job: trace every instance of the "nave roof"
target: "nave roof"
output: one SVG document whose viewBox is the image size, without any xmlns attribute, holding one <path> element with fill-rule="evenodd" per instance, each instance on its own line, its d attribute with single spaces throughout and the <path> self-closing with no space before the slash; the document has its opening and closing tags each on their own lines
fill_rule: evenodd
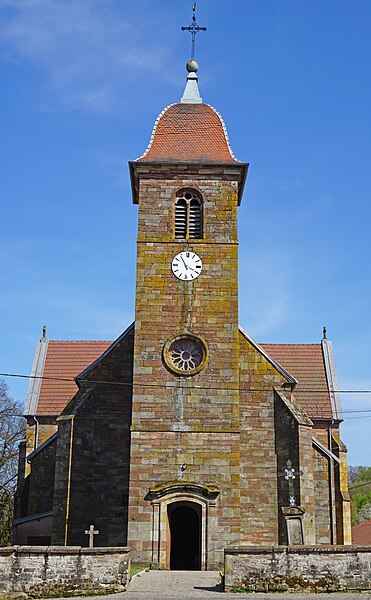
<svg viewBox="0 0 371 600">
<path fill-rule="evenodd" d="M 86 371 L 91 371 L 90 367 L 98 364 L 132 327 L 131 325 L 115 342 L 109 341 L 84 340 L 76 341 L 48 340 L 43 338 L 37 343 L 32 375 L 43 379 L 31 379 L 25 409 L 25 415 L 58 416 L 79 389 L 73 378 L 84 376 Z M 289 380 L 298 382 L 295 388 L 295 397 L 311 419 L 330 419 L 335 417 L 336 407 L 332 401 L 328 383 L 329 375 L 325 362 L 325 348 L 323 343 L 311 344 L 278 344 L 264 343 L 258 344 L 242 330 L 240 330 L 243 337 L 253 344 L 274 367 Z"/>
</svg>

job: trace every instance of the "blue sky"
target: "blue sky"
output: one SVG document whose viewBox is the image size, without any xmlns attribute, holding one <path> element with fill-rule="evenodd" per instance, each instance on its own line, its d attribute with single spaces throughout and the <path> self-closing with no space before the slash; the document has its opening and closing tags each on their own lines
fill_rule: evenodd
<svg viewBox="0 0 371 600">
<path fill-rule="evenodd" d="M 190 53 L 190 35 L 179 29 L 190 22 L 192 1 L 179 0 L 0 0 L 1 152 L 0 162 L 2 222 L 0 244 L 1 291 L 0 300 L 0 372 L 29 374 L 35 346 L 45 322 L 50 339 L 114 339 L 128 326 L 134 315 L 136 207 L 132 205 L 127 163 L 144 152 L 155 118 L 165 106 L 181 98 L 185 80 L 185 63 Z M 258 342 L 319 343 L 325 324 L 334 347 L 341 390 L 371 390 L 371 280 L 370 276 L 371 132 L 370 108 L 371 4 L 368 0 L 313 0 L 309 3 L 302 0 L 198 0 L 198 22 L 209 30 L 198 35 L 196 57 L 200 64 L 200 88 L 204 101 L 218 108 L 225 120 L 234 154 L 251 165 L 240 213 L 240 323 Z M 371 422 L 371 394 L 342 394 L 346 419 L 342 427 L 350 464 L 371 464 L 369 433 Z M 10 378 L 6 380 L 14 398 L 24 401 L 28 382 Z"/>
</svg>

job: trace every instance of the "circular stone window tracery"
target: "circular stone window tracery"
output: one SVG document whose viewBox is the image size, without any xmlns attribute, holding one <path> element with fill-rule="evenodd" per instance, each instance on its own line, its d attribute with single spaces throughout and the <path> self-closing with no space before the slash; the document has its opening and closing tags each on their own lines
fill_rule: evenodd
<svg viewBox="0 0 371 600">
<path fill-rule="evenodd" d="M 163 356 L 165 363 L 169 369 L 178 374 L 187 375 L 192 375 L 197 373 L 204 368 L 207 358 L 207 350 L 206 345 L 202 339 L 192 335 L 191 334 L 174 336 L 167 341 L 164 347 Z"/>
</svg>

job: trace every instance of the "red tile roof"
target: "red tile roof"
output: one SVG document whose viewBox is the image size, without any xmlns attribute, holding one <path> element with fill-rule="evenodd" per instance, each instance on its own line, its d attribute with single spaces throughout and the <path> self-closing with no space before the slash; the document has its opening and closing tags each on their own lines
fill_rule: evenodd
<svg viewBox="0 0 371 600">
<path fill-rule="evenodd" d="M 321 344 L 275 344 L 264 343 L 260 344 L 270 357 L 274 359 L 300 382 L 293 393 L 309 417 L 314 418 L 332 418 L 332 413 L 331 404 L 327 382 L 322 348 Z"/>
<path fill-rule="evenodd" d="M 48 345 L 43 376 L 47 378 L 64 378 L 71 379 L 70 381 L 43 379 L 40 392 L 37 413 L 39 415 L 59 415 L 78 389 L 73 379 L 75 377 L 104 353 L 112 342 L 108 341 L 55 341 L 49 340 Z M 302 406 L 309 416 L 315 418 L 332 418 L 331 407 L 328 391 L 321 344 L 269 344 L 263 343 L 262 347 L 266 352 L 291 374 L 299 380 L 295 395 Z"/>
<path fill-rule="evenodd" d="M 42 381 L 38 404 L 37 414 L 40 416 L 45 415 L 59 415 L 77 391 L 78 387 L 72 379 L 99 357 L 110 346 L 112 342 L 108 341 L 55 341 L 49 340 L 48 344 L 43 376 L 53 378 L 66 378 L 71 380 L 67 381 L 48 379 L 43 379 Z"/>
<path fill-rule="evenodd" d="M 358 545 L 371 545 L 371 519 L 361 524 L 352 527 L 352 543 Z"/>
<path fill-rule="evenodd" d="M 237 162 L 230 149 L 226 130 L 222 119 L 215 109 L 206 104 L 182 104 L 178 103 L 169 106 L 162 112 L 156 121 L 149 146 L 144 154 L 138 161 L 153 162 L 213 162 L 232 163 Z"/>
</svg>

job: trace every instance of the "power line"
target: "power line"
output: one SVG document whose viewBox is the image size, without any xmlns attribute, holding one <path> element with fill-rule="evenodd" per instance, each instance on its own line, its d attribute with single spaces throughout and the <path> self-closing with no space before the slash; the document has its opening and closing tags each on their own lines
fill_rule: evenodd
<svg viewBox="0 0 371 600">
<path fill-rule="evenodd" d="M 353 491 L 352 490 L 357 488 L 366 486 L 367 485 L 371 485 L 371 481 L 369 481 L 367 482 L 355 485 L 350 484 L 349 487 L 349 491 Z"/>
<path fill-rule="evenodd" d="M 72 382 L 76 383 L 81 382 L 85 382 L 94 384 L 115 385 L 132 387 L 134 382 L 113 381 L 101 380 L 79 379 L 72 377 L 65 377 L 43 376 L 8 373 L 0 373 L 0 377 L 7 377 L 31 379 L 37 379 L 51 381 L 57 381 Z M 247 385 L 245 386 L 222 386 L 214 387 L 196 385 L 189 389 L 221 390 L 237 391 L 244 390 L 256 392 L 265 391 L 272 386 L 272 382 L 266 384 L 266 387 L 258 388 L 252 388 Z M 357 393 L 371 394 L 371 390 L 330 390 L 327 388 L 319 389 L 304 387 L 300 387 L 299 391 L 302 393 L 339 393 L 346 394 Z M 180 386 L 176 383 L 171 384 L 149 383 L 142 382 L 137 386 L 144 387 L 179 388 Z"/>
<path fill-rule="evenodd" d="M 369 415 L 363 415 L 362 413 L 362 415 L 354 417 L 350 416 L 346 416 L 343 420 L 343 421 L 347 420 L 346 421 L 358 419 L 362 419 L 371 418 L 371 414 Z M 25 418 L 25 414 L 7 414 L 4 416 L 8 417 L 21 418 Z M 359 411 L 362 412 L 367 413 L 371 412 L 371 411 L 366 409 L 365 411 Z M 107 417 L 110 413 L 104 413 Z M 343 413 L 345 412 L 347 411 L 343 411 Z M 60 412 L 57 416 L 59 416 Z M 38 416 L 42 416 L 44 415 L 40 415 Z M 52 416 L 54 415 L 50 415 L 48 416 Z M 90 417 L 89 419 L 86 420 L 90 420 Z"/>
<path fill-rule="evenodd" d="M 341 412 L 352 414 L 357 413 L 371 412 L 371 408 L 362 408 L 358 409 L 346 409 Z"/>
<path fill-rule="evenodd" d="M 346 416 L 346 419 L 347 421 L 356 419 L 360 419 L 371 418 L 371 415 L 364 415 L 366 416 L 361 415 L 359 416 L 354 416 L 356 417 L 350 416 Z M 371 411 L 366 409 L 365 411 L 359 411 L 366 413 L 371 412 Z M 343 413 L 346 412 L 348 411 L 343 411 Z"/>
</svg>

